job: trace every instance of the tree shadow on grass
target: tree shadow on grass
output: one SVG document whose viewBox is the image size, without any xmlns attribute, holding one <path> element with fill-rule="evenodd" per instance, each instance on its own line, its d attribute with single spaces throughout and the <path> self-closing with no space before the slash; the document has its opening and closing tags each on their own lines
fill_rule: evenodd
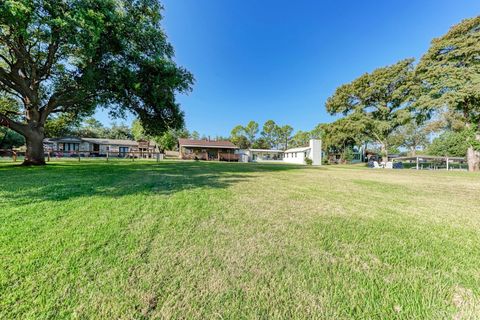
<svg viewBox="0 0 480 320">
<path fill-rule="evenodd" d="M 101 163 L 94 161 L 85 161 L 78 163 L 53 163 L 43 167 L 30 167 L 0 166 L 0 207 L 6 204 L 11 205 L 22 205 L 42 201 L 63 201 L 74 198 L 100 195 L 107 197 L 119 197 L 127 195 L 145 194 L 169 195 L 185 190 L 226 188 L 234 184 L 251 179 L 258 178 L 261 172 L 280 172 L 305 168 L 301 166 L 278 164 L 250 164 L 228 163 L 184 162 L 177 161 L 156 163 L 152 162 L 121 162 Z"/>
</svg>

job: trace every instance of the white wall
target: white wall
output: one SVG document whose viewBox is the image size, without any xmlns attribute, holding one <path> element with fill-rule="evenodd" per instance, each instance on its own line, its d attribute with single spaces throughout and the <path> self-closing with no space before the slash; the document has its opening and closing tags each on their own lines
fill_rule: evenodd
<svg viewBox="0 0 480 320">
<path fill-rule="evenodd" d="M 322 159 L 322 144 L 321 140 L 313 139 L 311 139 L 309 144 L 310 146 L 310 151 L 309 158 L 312 159 L 312 164 L 315 165 L 321 165 Z"/>
<path fill-rule="evenodd" d="M 288 158 L 286 152 L 283 159 L 284 162 L 296 164 L 305 164 L 305 159 L 304 152 L 303 151 L 301 152 L 288 153 Z M 307 152 L 308 154 L 308 151 Z"/>
<path fill-rule="evenodd" d="M 322 144 L 321 140 L 311 139 L 309 143 L 309 147 L 306 151 L 296 152 L 290 153 L 292 152 L 286 152 L 283 161 L 288 163 L 301 164 L 305 164 L 305 152 L 308 158 L 312 160 L 312 165 L 318 166 L 321 165 L 322 159 Z"/>
</svg>

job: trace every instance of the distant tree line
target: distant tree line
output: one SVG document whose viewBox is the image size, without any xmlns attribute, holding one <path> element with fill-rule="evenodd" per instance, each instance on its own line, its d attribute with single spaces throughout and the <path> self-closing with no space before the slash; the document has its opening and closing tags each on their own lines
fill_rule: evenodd
<svg viewBox="0 0 480 320">
<path fill-rule="evenodd" d="M 267 120 L 263 125 L 261 129 L 258 123 L 254 121 L 248 122 L 245 126 L 239 125 L 235 126 L 232 130 L 229 139 L 241 149 L 246 149 L 250 148 L 259 149 L 280 149 L 284 150 L 290 148 L 308 145 L 310 139 L 315 138 L 320 138 L 321 136 L 320 125 L 311 131 L 298 131 L 293 135 L 294 129 L 291 125 L 279 125 L 273 120 Z"/>
</svg>

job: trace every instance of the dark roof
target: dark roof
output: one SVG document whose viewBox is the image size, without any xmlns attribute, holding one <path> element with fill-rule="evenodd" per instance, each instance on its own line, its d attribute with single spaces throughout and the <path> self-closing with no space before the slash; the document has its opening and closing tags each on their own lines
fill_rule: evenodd
<svg viewBox="0 0 480 320">
<path fill-rule="evenodd" d="M 129 146 L 138 146 L 138 142 L 133 140 L 119 139 L 113 139 L 93 138 L 81 138 L 82 140 L 93 144 L 106 145 L 117 145 L 124 146 L 122 145 Z"/>
<path fill-rule="evenodd" d="M 238 147 L 231 142 L 229 141 L 222 141 L 220 140 L 218 141 L 200 140 L 184 139 L 180 139 L 178 140 L 179 146 L 190 147 L 198 147 L 219 148 L 223 148 L 238 149 Z"/>
</svg>

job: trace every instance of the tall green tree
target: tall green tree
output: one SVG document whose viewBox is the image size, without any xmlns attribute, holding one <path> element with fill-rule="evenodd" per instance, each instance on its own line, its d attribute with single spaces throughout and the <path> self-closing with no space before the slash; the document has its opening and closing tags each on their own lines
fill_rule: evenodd
<svg viewBox="0 0 480 320">
<path fill-rule="evenodd" d="M 25 141 L 23 137 L 14 131 L 9 129 L 5 127 L 0 127 L 0 150 L 5 149 L 10 149 L 24 145 Z"/>
<path fill-rule="evenodd" d="M 269 148 L 271 148 L 275 147 L 277 142 L 279 139 L 278 135 L 279 131 L 279 128 L 275 121 L 271 120 L 267 120 L 264 124 L 262 129 L 261 136 L 264 140 L 269 146 Z"/>
<path fill-rule="evenodd" d="M 230 136 L 230 141 L 240 148 L 241 149 L 247 149 L 251 147 L 252 145 L 249 140 L 246 136 L 244 127 L 241 125 L 236 125 L 232 130 Z"/>
<path fill-rule="evenodd" d="M 106 0 L 102 1 L 80 0 L 11 0 L 0 3 L 0 93 L 18 101 L 22 114 L 17 118 L 4 110 L 0 114 L 0 125 L 11 129 L 25 137 L 27 148 L 24 164 L 35 165 L 45 164 L 43 146 L 46 123 L 55 115 L 66 113 L 77 116 L 92 114 L 97 106 L 107 107 L 113 116 L 120 116 L 129 111 L 138 116 L 148 134 L 160 134 L 170 128 L 180 128 L 183 124 L 183 114 L 175 98 L 176 93 L 190 91 L 194 77 L 186 70 L 176 65 L 173 59 L 174 51 L 161 27 L 161 4 L 156 0 Z"/>
<path fill-rule="evenodd" d="M 480 31 L 480 15 L 474 18 L 465 20 L 450 29 L 448 33 L 441 37 L 433 40 L 430 49 L 421 59 L 417 67 L 417 75 L 422 80 L 421 97 L 418 101 L 418 108 L 428 112 L 434 111 L 447 107 L 446 113 L 448 117 L 464 124 L 458 130 L 464 133 L 468 133 L 466 137 L 469 145 L 467 152 L 469 171 L 480 171 L 480 165 Z"/>
<path fill-rule="evenodd" d="M 170 130 L 165 132 L 161 135 L 154 138 L 154 139 L 157 143 L 161 151 L 170 150 L 175 150 L 177 146 L 178 140 L 178 133 L 173 130 Z"/>
<path fill-rule="evenodd" d="M 411 156 L 415 156 L 418 149 L 421 148 L 425 149 L 429 143 L 429 133 L 427 127 L 422 125 L 418 125 L 415 121 L 412 121 L 403 126 L 398 128 L 394 134 L 392 145 L 395 146 L 404 147 L 408 149 Z"/>
<path fill-rule="evenodd" d="M 200 133 L 199 135 L 198 131 L 193 131 L 190 136 L 191 139 L 198 140 L 200 139 Z"/>
<path fill-rule="evenodd" d="M 278 135 L 280 146 L 281 144 L 284 150 L 288 149 L 290 140 L 291 140 L 293 131 L 295 129 L 289 125 L 283 125 L 276 130 L 278 130 L 277 137 Z"/>
<path fill-rule="evenodd" d="M 271 148 L 269 143 L 262 137 L 258 139 L 257 139 L 253 145 L 252 144 L 252 148 L 257 149 L 269 149 Z"/>
<path fill-rule="evenodd" d="M 131 130 L 129 126 L 123 123 L 119 124 L 117 124 L 114 122 L 111 127 L 107 130 L 107 138 L 112 139 L 118 139 L 129 140 L 133 139 L 133 134 L 132 136 Z"/>
<path fill-rule="evenodd" d="M 348 160 L 349 150 L 353 150 L 353 147 L 361 145 L 366 138 L 364 132 L 365 132 L 364 123 L 356 119 L 357 115 L 353 114 L 327 124 L 322 124 L 317 126 L 316 130 L 322 132 L 322 145 L 325 152 L 333 154 L 341 154 L 341 162 Z"/>
<path fill-rule="evenodd" d="M 348 84 L 340 86 L 333 95 L 327 100 L 326 107 L 328 112 L 333 115 L 341 114 L 354 117 L 350 119 L 360 122 L 355 127 L 380 145 L 384 162 L 388 160 L 388 141 L 391 135 L 396 129 L 409 121 L 411 116 L 411 104 L 413 100 L 413 89 L 415 84 L 413 68 L 413 59 L 407 59 L 390 66 L 377 69 L 371 73 L 365 74 Z"/>
<path fill-rule="evenodd" d="M 143 140 L 147 140 L 151 138 L 150 136 L 146 134 L 145 130 L 142 125 L 140 120 L 136 119 L 132 122 L 131 133 L 133 137 L 136 141 Z"/>
<path fill-rule="evenodd" d="M 293 136 L 290 143 L 290 147 L 300 147 L 309 145 L 309 142 L 311 138 L 311 132 L 299 130 Z"/>
<path fill-rule="evenodd" d="M 76 117 L 72 115 L 67 113 L 63 113 L 56 116 L 51 116 L 48 122 L 45 123 L 45 136 L 51 138 L 66 136 L 74 136 L 79 135 L 79 130 L 82 124 L 82 120 L 81 117 Z"/>
<path fill-rule="evenodd" d="M 433 155 L 441 156 L 445 156 L 464 157 L 470 145 L 466 137 L 468 133 L 460 131 L 446 131 L 434 139 L 427 149 L 428 154 Z"/>
<path fill-rule="evenodd" d="M 250 121 L 243 129 L 246 136 L 251 146 L 252 145 L 255 143 L 257 135 L 259 131 L 259 125 L 258 123 L 254 121 Z"/>
<path fill-rule="evenodd" d="M 310 135 L 312 139 L 322 139 L 324 132 L 324 126 L 326 125 L 321 123 L 317 125 L 316 124 L 315 128 L 310 131 Z"/>
</svg>

